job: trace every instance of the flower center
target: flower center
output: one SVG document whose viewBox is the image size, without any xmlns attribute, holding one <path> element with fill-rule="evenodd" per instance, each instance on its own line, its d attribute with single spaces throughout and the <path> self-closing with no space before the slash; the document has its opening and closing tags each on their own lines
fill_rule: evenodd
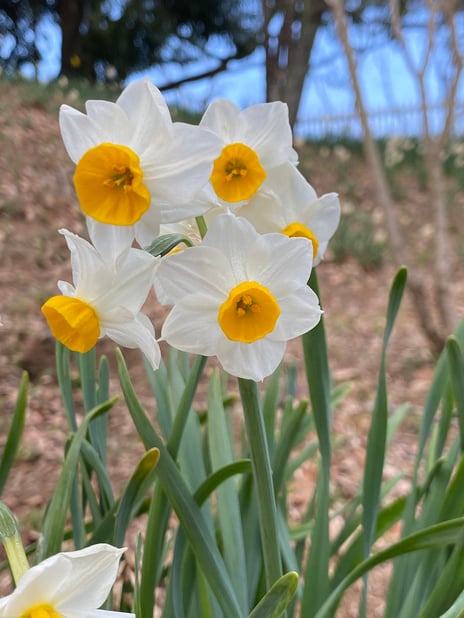
<svg viewBox="0 0 464 618">
<path fill-rule="evenodd" d="M 78 352 L 85 353 L 94 347 L 100 335 L 100 323 L 96 312 L 93 307 L 78 298 L 66 296 L 54 296 L 43 305 L 41 310 L 45 317 L 52 333 L 55 338 L 71 350 Z"/>
<path fill-rule="evenodd" d="M 245 281 L 232 289 L 228 298 L 220 307 L 218 315 L 218 322 L 228 339 L 245 343 L 251 343 L 262 338 L 272 331 L 280 314 L 280 308 L 276 300 L 267 288 L 254 281 Z"/>
<path fill-rule="evenodd" d="M 256 152 L 244 144 L 240 143 L 234 143 L 224 147 L 219 157 L 214 161 L 211 182 L 216 193 L 221 199 L 230 202 L 237 202 L 248 199 L 253 196 L 266 178 L 266 173 L 260 162 Z"/>
<path fill-rule="evenodd" d="M 27 610 L 20 618 L 63 618 L 61 614 L 57 613 L 55 609 L 51 605 L 47 604 L 41 604 L 33 607 Z"/>
<path fill-rule="evenodd" d="M 302 224 L 297 222 L 293 222 L 286 226 L 281 232 L 289 237 L 303 237 L 308 239 L 312 242 L 313 250 L 313 260 L 316 258 L 318 251 L 319 244 L 317 239 L 313 232 L 308 228 Z"/>
<path fill-rule="evenodd" d="M 127 226 L 132 225 L 137 222 L 148 209 L 150 205 L 150 194 L 146 186 L 142 183 L 143 175 L 138 155 L 126 146 L 109 143 L 102 143 L 86 152 L 78 162 L 74 176 L 74 183 L 81 207 L 85 214 L 102 223 Z"/>
</svg>

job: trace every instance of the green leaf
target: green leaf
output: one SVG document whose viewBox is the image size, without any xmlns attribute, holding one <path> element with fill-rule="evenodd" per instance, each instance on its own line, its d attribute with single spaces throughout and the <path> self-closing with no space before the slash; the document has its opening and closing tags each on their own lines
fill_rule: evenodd
<svg viewBox="0 0 464 618">
<path fill-rule="evenodd" d="M 357 580 L 376 566 L 386 561 L 409 553 L 427 549 L 440 548 L 457 543 L 464 530 L 464 517 L 454 519 L 440 523 L 408 536 L 387 548 L 367 558 L 347 575 L 334 590 L 317 613 L 315 618 L 326 618 L 333 615 L 345 591 Z"/>
<path fill-rule="evenodd" d="M 386 357 L 388 344 L 406 285 L 407 273 L 406 269 L 402 267 L 398 272 L 393 282 L 390 292 L 381 357 L 377 390 L 372 417 L 371 425 L 369 430 L 364 471 L 362 497 L 363 552 L 365 557 L 369 555 L 371 546 L 374 538 L 381 491 L 383 469 L 384 465 L 387 440 L 388 420 L 388 409 L 386 375 Z M 366 613 L 364 609 L 367 591 L 367 581 L 365 581 L 361 603 L 362 613 Z"/>
<path fill-rule="evenodd" d="M 447 342 L 446 347 L 450 368 L 450 374 L 455 397 L 458 418 L 461 446 L 461 451 L 464 451 L 464 359 L 458 342 L 455 337 L 450 337 Z"/>
<path fill-rule="evenodd" d="M 180 244 L 183 243 L 189 247 L 193 246 L 192 241 L 187 236 L 173 233 L 159 236 L 156 240 L 144 249 L 153 256 L 163 256 L 167 254 Z"/>
<path fill-rule="evenodd" d="M 134 514 L 141 493 L 144 494 L 149 486 L 153 484 L 154 478 L 153 472 L 158 462 L 160 454 L 159 449 L 154 448 L 147 451 L 139 462 L 122 495 L 117 509 L 113 542 L 116 547 L 121 547 L 124 543 L 124 537 L 131 520 Z"/>
<path fill-rule="evenodd" d="M 310 549 L 304 575 L 304 584 L 301 613 L 306 618 L 312 618 L 328 594 L 329 586 L 328 578 L 330 545 L 329 540 L 330 475 L 331 459 L 331 452 L 330 433 L 332 412 L 331 401 L 331 379 L 328 361 L 327 348 L 323 317 L 316 327 L 304 334 L 302 338 L 306 373 L 312 410 L 316 428 L 321 458 L 317 484 L 314 525 L 313 532 L 311 536 Z M 309 285 L 320 298 L 316 271 L 313 267 L 310 278 Z"/>
<path fill-rule="evenodd" d="M 276 501 L 272 476 L 272 471 L 263 418 L 259 402 L 257 386 L 256 382 L 248 379 L 238 378 L 239 389 L 241 398 L 248 444 L 251 455 L 254 487 L 257 499 L 260 534 L 265 574 L 266 585 L 269 589 L 278 578 L 282 576 L 282 565 L 277 530 L 277 516 Z"/>
<path fill-rule="evenodd" d="M 27 403 L 28 386 L 29 382 L 27 373 L 23 372 L 20 382 L 14 410 L 10 427 L 2 455 L 0 461 L 0 495 L 2 493 L 6 483 L 17 452 L 20 441 L 23 433 L 25 422 Z"/>
<path fill-rule="evenodd" d="M 160 458 L 157 468 L 157 474 L 161 485 L 169 501 L 174 509 L 187 536 L 198 561 L 209 583 L 224 611 L 231 618 L 240 618 L 241 611 L 221 556 L 214 540 L 206 524 L 202 513 L 195 502 L 175 462 L 151 423 L 137 398 L 130 380 L 124 360 L 119 350 L 116 351 L 120 381 L 126 402 L 136 428 L 147 449 L 155 447 L 160 449 Z"/>
<path fill-rule="evenodd" d="M 279 578 L 255 607 L 249 615 L 249 618 L 280 618 L 295 595 L 298 585 L 298 574 L 295 572 L 288 572 Z"/>
<path fill-rule="evenodd" d="M 48 505 L 42 528 L 42 533 L 37 553 L 39 562 L 47 557 L 60 551 L 64 533 L 66 518 L 71 496 L 73 482 L 76 472 L 82 444 L 91 421 L 106 413 L 113 406 L 118 398 L 114 398 L 90 411 L 84 418 L 79 428 L 72 438 L 61 472 L 55 487 L 55 491 Z"/>
<path fill-rule="evenodd" d="M 56 341 L 55 354 L 55 359 L 58 382 L 70 428 L 73 432 L 77 430 L 77 424 L 72 393 L 72 382 L 70 374 L 70 350 L 58 341 Z"/>
<path fill-rule="evenodd" d="M 229 571 L 232 582 L 243 612 L 244 614 L 248 606 L 248 597 L 246 564 L 240 508 L 236 478 L 225 479 L 217 489 L 216 495 L 219 530 L 222 540 L 224 560 Z M 208 444 L 212 467 L 215 471 L 233 463 L 234 458 L 233 446 L 233 437 L 227 423 L 223 402 L 222 391 L 218 371 L 214 370 L 210 378 L 208 397 Z M 243 565 L 242 569 L 237 567 Z"/>
<path fill-rule="evenodd" d="M 441 570 L 440 575 L 420 615 L 421 618 L 434 618 L 446 610 L 455 600 L 464 587 L 464 529 L 458 542 L 454 547 L 444 566 Z"/>
</svg>

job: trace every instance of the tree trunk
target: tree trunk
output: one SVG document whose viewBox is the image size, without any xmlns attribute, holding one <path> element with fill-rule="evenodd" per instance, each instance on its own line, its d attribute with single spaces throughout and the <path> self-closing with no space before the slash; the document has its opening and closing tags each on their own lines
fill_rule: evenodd
<svg viewBox="0 0 464 618">
<path fill-rule="evenodd" d="M 84 11 L 87 0 L 59 0 L 57 6 L 59 16 L 62 35 L 61 52 L 61 63 L 60 74 L 68 77 L 74 75 L 77 61 L 76 54 L 79 37 L 79 29 L 84 16 Z"/>
<path fill-rule="evenodd" d="M 266 55 L 266 101 L 282 100 L 288 104 L 290 124 L 294 126 L 297 115 L 306 75 L 308 71 L 308 64 L 317 31 L 321 23 L 321 18 L 327 7 L 325 0 L 278 0 L 272 5 L 264 0 L 262 4 L 264 19 L 264 43 Z M 281 21 L 281 28 L 276 33 L 279 17 Z"/>
</svg>

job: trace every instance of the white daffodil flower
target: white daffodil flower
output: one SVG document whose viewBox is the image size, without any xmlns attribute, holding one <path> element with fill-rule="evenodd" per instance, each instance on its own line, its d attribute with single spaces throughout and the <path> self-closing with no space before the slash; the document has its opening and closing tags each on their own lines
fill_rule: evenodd
<svg viewBox="0 0 464 618">
<path fill-rule="evenodd" d="M 320 321 L 321 311 L 316 294 L 307 286 L 312 264 L 311 243 L 305 238 L 291 239 L 282 234 L 258 234 L 251 224 L 243 218 L 226 214 L 217 216 L 212 222 L 201 246 L 189 248 L 167 257 L 162 260 L 155 276 L 155 289 L 159 302 L 174 305 L 162 328 L 162 339 L 180 350 L 208 356 L 216 355 L 225 370 L 235 376 L 259 381 L 273 372 L 283 357 L 287 341 L 313 328 Z"/>
<path fill-rule="evenodd" d="M 314 189 L 294 166 L 290 164 L 284 164 L 274 170 L 267 183 L 266 192 L 258 194 L 235 210 L 235 213 L 248 219 L 259 233 L 280 232 L 290 237 L 305 237 L 312 241 L 313 247 L 313 265 L 317 264 L 322 258 L 329 242 L 338 227 L 341 212 L 339 199 L 337 193 L 330 193 L 318 197 Z"/>
<path fill-rule="evenodd" d="M 70 252 L 74 286 L 61 280 L 57 284 L 63 296 L 53 296 L 42 307 L 42 311 L 55 338 L 73 351 L 84 353 L 90 350 L 96 343 L 98 339 L 106 335 L 119 345 L 131 348 L 140 348 L 155 369 L 159 366 L 160 352 L 150 320 L 140 311 L 153 284 L 154 276 L 158 260 L 145 251 L 126 246 L 124 251 L 115 253 L 100 253 L 91 243 L 64 229 L 59 231 L 64 235 Z"/>
<path fill-rule="evenodd" d="M 135 618 L 135 614 L 131 613 L 102 610 L 96 609 L 104 603 L 116 578 L 120 559 L 125 550 L 105 544 L 96 544 L 81 550 L 70 552 L 63 552 L 50 557 L 25 572 L 13 593 L 0 599 L 0 618 L 99 618 L 123 616 Z"/>
<path fill-rule="evenodd" d="M 241 111 L 236 105 L 226 99 L 219 99 L 208 105 L 199 126 L 208 128 L 222 139 L 222 150 L 214 162 L 210 181 L 217 197 L 227 203 L 235 204 L 249 199 L 261 189 L 274 168 L 288 161 L 296 165 L 298 157 L 292 146 L 292 133 L 288 118 L 288 108 L 283 102 L 272 102 L 251 106 Z"/>
<path fill-rule="evenodd" d="M 207 183 L 211 173 L 212 161 L 220 146 L 220 141 L 211 131 L 183 123 L 173 123 L 166 103 L 160 92 L 147 79 L 130 83 L 115 103 L 99 100 L 91 100 L 86 103 L 86 114 L 66 105 L 61 106 L 59 119 L 62 137 L 69 156 L 76 164 L 74 183 L 83 212 L 100 223 L 121 226 L 134 226 L 134 235 L 142 245 L 149 243 L 158 232 L 160 221 L 170 222 L 201 214 L 192 211 L 189 203 L 192 197 Z M 169 209 L 175 205 L 172 214 Z"/>
</svg>

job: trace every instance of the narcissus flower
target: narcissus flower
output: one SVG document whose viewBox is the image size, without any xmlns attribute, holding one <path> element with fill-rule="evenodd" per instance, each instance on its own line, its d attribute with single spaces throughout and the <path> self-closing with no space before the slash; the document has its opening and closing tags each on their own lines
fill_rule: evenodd
<svg viewBox="0 0 464 618">
<path fill-rule="evenodd" d="M 312 241 L 313 248 L 313 265 L 317 264 L 323 256 L 329 241 L 337 229 L 340 218 L 340 203 L 336 193 L 330 193 L 318 197 L 314 189 L 294 166 L 290 164 L 284 164 L 274 170 L 267 183 L 266 192 L 261 193 L 235 210 L 236 214 L 244 217 L 253 223 L 256 230 L 261 233 L 280 232 L 290 237 L 305 237 Z"/>
<path fill-rule="evenodd" d="M 115 103 L 95 100 L 86 102 L 86 115 L 64 104 L 60 110 L 60 125 L 63 141 L 70 157 L 77 164 L 74 181 L 82 211 L 100 223 L 123 226 L 136 226 L 135 235 L 141 238 L 141 244 L 148 244 L 157 232 L 160 220 L 168 222 L 201 214 L 190 209 L 189 202 L 195 193 L 208 182 L 214 157 L 221 142 L 213 133 L 197 126 L 172 122 L 168 108 L 160 92 L 146 79 L 129 84 Z"/>
<path fill-rule="evenodd" d="M 284 103 L 276 102 L 254 105 L 242 111 L 229 100 L 219 99 L 210 104 L 199 125 L 208 128 L 219 136 L 223 143 L 221 153 L 215 158 L 211 178 L 211 183 L 217 196 L 225 202 L 234 204 L 251 198 L 261 187 L 270 174 L 272 169 L 287 161 L 297 164 L 297 155 L 292 146 L 292 133 L 288 118 L 288 109 Z"/>
<path fill-rule="evenodd" d="M 106 544 L 96 544 L 81 550 L 56 554 L 26 571 L 13 593 L 0 599 L 0 618 L 99 618 L 125 616 L 135 618 L 135 614 L 96 609 L 105 602 L 116 578 L 120 559 L 125 550 L 116 548 Z"/>
<path fill-rule="evenodd" d="M 74 286 L 61 280 L 57 284 L 63 296 L 53 296 L 42 307 L 42 311 L 55 338 L 73 351 L 84 353 L 92 349 L 98 339 L 106 335 L 120 345 L 131 348 L 140 348 L 155 369 L 159 365 L 160 353 L 151 322 L 140 310 L 152 286 L 156 267 L 158 260 L 143 250 L 127 247 L 120 253 L 101 253 L 87 241 L 66 230 L 59 230 L 65 237 L 71 256 Z"/>
<path fill-rule="evenodd" d="M 321 312 L 316 294 L 307 286 L 312 264 L 311 243 L 305 238 L 291 239 L 282 234 L 258 234 L 251 224 L 243 218 L 227 214 L 215 217 L 201 245 L 163 258 L 155 276 L 155 288 L 159 302 L 174 305 L 162 328 L 162 339 L 180 350 L 209 356 L 216 355 L 226 371 L 233 375 L 258 381 L 271 374 L 283 357 L 287 341 L 313 328 L 320 321 Z"/>
</svg>

